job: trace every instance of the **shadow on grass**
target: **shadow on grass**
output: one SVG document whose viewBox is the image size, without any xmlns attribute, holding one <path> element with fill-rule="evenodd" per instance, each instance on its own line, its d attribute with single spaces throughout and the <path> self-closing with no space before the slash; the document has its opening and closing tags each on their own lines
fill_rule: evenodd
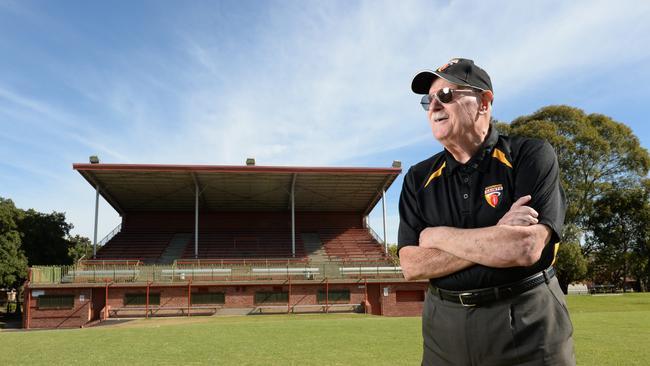
<svg viewBox="0 0 650 366">
<path fill-rule="evenodd" d="M 0 308 L 0 329 L 6 330 L 13 329 L 22 329 L 22 319 L 20 313 L 7 313 L 5 308 Z"/>
</svg>

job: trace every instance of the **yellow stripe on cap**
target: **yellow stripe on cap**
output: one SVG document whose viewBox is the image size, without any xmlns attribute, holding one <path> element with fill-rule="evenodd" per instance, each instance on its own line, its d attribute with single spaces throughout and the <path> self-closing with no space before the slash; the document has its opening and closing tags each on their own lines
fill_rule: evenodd
<svg viewBox="0 0 650 366">
<path fill-rule="evenodd" d="M 495 158 L 505 165 L 511 168 L 512 168 L 512 166 L 510 162 L 508 160 L 505 154 L 500 150 L 496 148 L 495 148 L 493 152 L 492 157 Z"/>
<path fill-rule="evenodd" d="M 554 244 L 554 255 L 553 260 L 551 264 L 552 265 L 554 265 L 557 259 L 557 255 L 560 245 L 560 243 L 559 242 Z"/>
<path fill-rule="evenodd" d="M 441 175 L 443 170 L 446 166 L 446 162 L 444 163 L 443 163 L 441 167 L 431 174 L 424 187 L 426 188 L 432 180 L 440 176 Z"/>
</svg>

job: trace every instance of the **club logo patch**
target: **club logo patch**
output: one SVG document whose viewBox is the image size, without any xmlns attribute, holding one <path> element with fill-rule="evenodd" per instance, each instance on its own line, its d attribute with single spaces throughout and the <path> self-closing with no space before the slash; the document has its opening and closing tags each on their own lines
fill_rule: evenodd
<svg viewBox="0 0 650 366">
<path fill-rule="evenodd" d="M 485 188 L 484 196 L 487 202 L 490 206 L 494 208 L 499 204 L 501 195 L 503 190 L 503 188 L 502 184 L 495 184 L 497 185 L 492 185 Z"/>
<path fill-rule="evenodd" d="M 459 59 L 455 58 L 453 60 L 452 58 L 449 62 L 442 66 L 437 69 L 438 72 L 442 72 L 450 66 L 459 62 Z"/>
</svg>

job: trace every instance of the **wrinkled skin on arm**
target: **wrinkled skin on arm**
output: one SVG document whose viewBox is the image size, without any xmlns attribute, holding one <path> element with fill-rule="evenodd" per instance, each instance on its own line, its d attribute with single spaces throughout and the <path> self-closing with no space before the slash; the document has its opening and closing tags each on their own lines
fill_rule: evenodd
<svg viewBox="0 0 650 366">
<path fill-rule="evenodd" d="M 551 238 L 551 230 L 545 225 L 537 224 L 538 212 L 526 205 L 531 199 L 531 195 L 526 195 L 517 200 L 495 226 L 475 229 L 462 229 L 447 227 L 430 227 L 423 230 L 420 234 L 419 246 L 405 246 L 400 251 L 400 261 L 405 279 L 410 280 L 440 278 L 467 268 L 477 263 L 492 267 L 530 266 L 540 259 L 543 248 Z"/>
</svg>

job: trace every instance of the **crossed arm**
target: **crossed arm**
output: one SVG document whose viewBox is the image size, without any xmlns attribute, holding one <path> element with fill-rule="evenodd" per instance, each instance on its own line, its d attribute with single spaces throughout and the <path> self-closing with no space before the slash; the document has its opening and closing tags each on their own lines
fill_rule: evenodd
<svg viewBox="0 0 650 366">
<path fill-rule="evenodd" d="M 539 260 L 543 249 L 550 239 L 552 230 L 545 225 L 539 224 L 537 219 L 538 213 L 529 206 L 525 206 L 532 198 L 528 195 L 518 199 L 495 226 L 475 229 L 461 229 L 449 227 L 429 227 L 422 231 L 419 238 L 419 246 L 407 246 L 400 249 L 400 261 L 403 273 L 407 280 L 426 279 L 443 277 L 477 264 L 501 268 L 517 266 L 530 266 Z"/>
</svg>

